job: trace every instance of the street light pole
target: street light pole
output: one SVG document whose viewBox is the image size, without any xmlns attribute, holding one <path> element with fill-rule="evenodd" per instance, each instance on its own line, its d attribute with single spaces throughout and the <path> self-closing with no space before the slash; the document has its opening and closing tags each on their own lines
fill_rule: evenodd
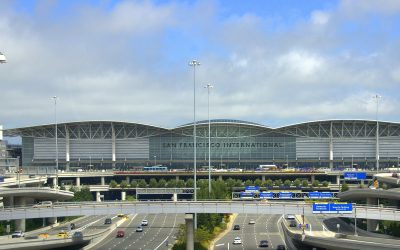
<svg viewBox="0 0 400 250">
<path fill-rule="evenodd" d="M 189 62 L 189 66 L 193 66 L 193 130 L 194 150 L 194 178 L 194 201 L 197 201 L 197 162 L 196 150 L 197 152 L 196 133 L 196 66 L 200 66 L 200 62 L 196 60 L 191 60 L 193 61 Z M 194 218 L 194 226 L 196 230 L 197 228 L 197 217 L 195 213 Z"/>
<path fill-rule="evenodd" d="M 374 97 L 374 98 L 376 101 L 376 170 L 378 174 L 379 172 L 379 138 L 379 126 L 378 115 L 379 99 L 381 99 L 381 96 L 377 94 Z"/>
<path fill-rule="evenodd" d="M 55 137 L 56 155 L 56 181 L 55 188 L 58 188 L 58 139 L 57 116 L 57 101 L 58 97 L 57 96 L 53 96 L 52 98 L 54 101 L 54 106 L 55 124 Z"/>
<path fill-rule="evenodd" d="M 209 183 L 209 195 L 211 195 L 211 132 L 210 127 L 211 129 L 210 122 L 210 102 L 209 98 L 210 94 L 210 89 L 214 87 L 210 84 L 208 84 L 204 87 L 207 88 L 208 94 L 208 142 L 208 159 Z"/>
</svg>

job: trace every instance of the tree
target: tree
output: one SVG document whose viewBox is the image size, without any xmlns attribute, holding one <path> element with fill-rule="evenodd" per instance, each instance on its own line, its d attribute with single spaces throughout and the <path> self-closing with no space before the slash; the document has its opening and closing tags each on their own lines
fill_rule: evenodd
<svg viewBox="0 0 400 250">
<path fill-rule="evenodd" d="M 191 188 L 195 187 L 194 186 L 194 180 L 191 178 L 190 178 L 186 181 L 186 185 L 184 186 Z"/>
<path fill-rule="evenodd" d="M 147 186 L 147 184 L 145 180 L 143 179 L 141 179 L 138 183 L 138 187 L 141 188 L 146 188 Z"/>
<path fill-rule="evenodd" d="M 301 185 L 303 186 L 301 187 L 308 187 L 309 185 L 308 180 L 303 180 Z"/>
<path fill-rule="evenodd" d="M 92 201 L 94 200 L 89 188 L 87 187 L 83 187 L 78 191 L 74 191 L 74 198 L 71 200 L 76 201 Z"/>
<path fill-rule="evenodd" d="M 262 185 L 262 181 L 261 180 L 257 178 L 254 182 L 254 185 L 257 186 L 261 186 Z"/>
<path fill-rule="evenodd" d="M 138 182 L 136 180 L 132 180 L 130 184 L 130 185 L 132 188 L 136 188 L 138 186 Z"/>
<path fill-rule="evenodd" d="M 267 179 L 269 180 L 266 180 L 265 185 L 268 187 L 273 187 L 273 181 L 271 179 Z"/>
<path fill-rule="evenodd" d="M 299 187 L 301 186 L 301 180 L 299 179 L 295 179 L 295 181 L 293 183 L 294 186 Z"/>
<path fill-rule="evenodd" d="M 347 183 L 343 183 L 341 187 L 341 192 L 344 192 L 349 190 L 349 188 Z"/>
<path fill-rule="evenodd" d="M 183 179 L 182 181 L 181 179 L 177 181 L 176 186 L 176 187 L 181 188 L 185 187 L 185 183 Z"/>
<path fill-rule="evenodd" d="M 159 180 L 158 183 L 158 187 L 163 188 L 165 188 L 167 183 L 165 179 L 163 179 L 163 178 Z"/>
<path fill-rule="evenodd" d="M 245 186 L 252 186 L 253 185 L 253 181 L 248 179 L 248 180 L 245 181 Z"/>
<path fill-rule="evenodd" d="M 290 187 L 292 183 L 290 180 L 285 180 L 284 183 L 285 188 L 286 187 Z"/>
<path fill-rule="evenodd" d="M 177 183 L 176 179 L 170 179 L 166 184 L 167 187 L 169 188 L 173 188 L 177 187 Z"/>
<path fill-rule="evenodd" d="M 151 178 L 149 182 L 149 187 L 152 188 L 157 188 L 158 187 L 158 183 L 156 179 L 155 178 Z"/>
<path fill-rule="evenodd" d="M 312 183 L 312 186 L 315 187 L 319 187 L 320 183 L 318 180 L 314 180 Z"/>
<path fill-rule="evenodd" d="M 322 183 L 323 187 L 328 187 L 329 186 L 329 182 L 327 181 L 323 181 Z"/>
<path fill-rule="evenodd" d="M 109 186 L 112 188 L 116 188 L 118 184 L 117 183 L 115 180 L 111 180 Z"/>
<path fill-rule="evenodd" d="M 120 186 L 123 190 L 124 189 L 128 187 L 128 182 L 126 180 L 122 180 L 120 184 Z"/>
<path fill-rule="evenodd" d="M 196 240 L 200 242 L 209 241 L 211 240 L 211 236 L 210 232 L 203 225 L 199 227 L 196 231 Z"/>
<path fill-rule="evenodd" d="M 274 185 L 277 186 L 282 186 L 282 180 L 280 179 L 276 180 L 275 179 Z"/>
</svg>

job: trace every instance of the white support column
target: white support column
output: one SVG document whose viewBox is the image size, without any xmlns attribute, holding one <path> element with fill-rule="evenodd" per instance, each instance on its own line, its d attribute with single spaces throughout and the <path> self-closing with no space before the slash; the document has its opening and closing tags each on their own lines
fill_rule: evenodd
<svg viewBox="0 0 400 250">
<path fill-rule="evenodd" d="M 21 231 L 25 232 L 26 230 L 26 219 L 17 219 L 19 220 L 15 220 L 15 230 L 17 231 Z M 14 202 L 15 206 L 26 206 L 26 198 L 24 197 L 14 197 Z"/>
<path fill-rule="evenodd" d="M 76 186 L 79 187 L 80 187 L 80 177 L 76 177 Z"/>
<path fill-rule="evenodd" d="M 58 185 L 57 180 L 58 179 L 54 177 L 52 181 L 53 181 L 53 187 L 57 187 Z"/>
<path fill-rule="evenodd" d="M 71 169 L 69 169 L 70 165 L 70 142 L 69 138 L 70 139 L 68 127 L 69 126 L 65 125 L 65 134 L 66 132 L 65 136 L 66 152 L 66 170 L 67 172 Z"/>
<path fill-rule="evenodd" d="M 336 178 L 336 184 L 339 185 L 340 183 L 340 175 L 337 175 Z"/>
<path fill-rule="evenodd" d="M 173 201 L 176 202 L 178 201 L 177 197 L 177 193 L 173 193 Z"/>
<path fill-rule="evenodd" d="M 101 185 L 105 185 L 105 178 L 103 175 L 101 178 Z"/>
<path fill-rule="evenodd" d="M 121 200 L 124 201 L 126 200 L 126 191 L 121 191 Z"/>
<path fill-rule="evenodd" d="M 96 202 L 101 202 L 100 193 L 99 191 L 96 191 Z"/>
<path fill-rule="evenodd" d="M 129 185 L 130 183 L 130 176 L 126 176 L 126 180 L 128 183 Z"/>
<path fill-rule="evenodd" d="M 176 181 L 179 181 L 179 176 L 177 174 L 175 177 Z"/>
<path fill-rule="evenodd" d="M 265 182 L 266 178 L 266 176 L 264 175 L 262 175 L 262 182 Z"/>
<path fill-rule="evenodd" d="M 116 158 L 116 139 L 114 125 L 115 124 L 111 123 L 112 135 L 112 168 L 115 168 Z"/>
<path fill-rule="evenodd" d="M 185 214 L 186 232 L 186 250 L 194 250 L 194 229 L 193 214 Z"/>
</svg>

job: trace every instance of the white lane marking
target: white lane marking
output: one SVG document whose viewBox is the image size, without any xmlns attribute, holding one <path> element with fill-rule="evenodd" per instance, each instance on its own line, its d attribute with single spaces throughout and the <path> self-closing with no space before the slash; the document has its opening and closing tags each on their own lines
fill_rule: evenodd
<svg viewBox="0 0 400 250">
<path fill-rule="evenodd" d="M 170 232 L 166 238 L 160 243 L 161 244 L 157 246 L 154 250 L 157 250 L 162 244 L 163 246 L 163 244 L 170 236 L 175 227 L 176 223 L 177 214 L 175 215 L 174 224 L 171 230 L 170 231 Z"/>
</svg>

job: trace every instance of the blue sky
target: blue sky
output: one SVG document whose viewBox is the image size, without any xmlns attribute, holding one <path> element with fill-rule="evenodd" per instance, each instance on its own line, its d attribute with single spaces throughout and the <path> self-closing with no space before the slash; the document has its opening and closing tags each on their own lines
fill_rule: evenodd
<svg viewBox="0 0 400 250">
<path fill-rule="evenodd" d="M 215 85 L 210 97 L 211 118 L 226 118 L 246 120 L 274 127 L 313 120 L 336 119 L 375 119 L 376 105 L 372 96 L 377 93 L 382 96 L 379 106 L 379 116 L 381 120 L 400 121 L 400 61 L 400 1 L 392 0 L 383 1 L 287 1 L 165 1 L 0 1 L 0 49 L 7 57 L 9 63 L 0 65 L 0 86 L 2 90 L 0 101 L 0 123 L 6 128 L 53 123 L 53 108 L 50 96 L 59 95 L 58 114 L 60 122 L 84 120 L 118 120 L 172 127 L 192 121 L 193 73 L 187 62 L 195 58 L 202 63 L 197 72 L 197 119 L 202 120 L 207 118 L 207 93 L 202 86 L 208 83 Z"/>
</svg>

